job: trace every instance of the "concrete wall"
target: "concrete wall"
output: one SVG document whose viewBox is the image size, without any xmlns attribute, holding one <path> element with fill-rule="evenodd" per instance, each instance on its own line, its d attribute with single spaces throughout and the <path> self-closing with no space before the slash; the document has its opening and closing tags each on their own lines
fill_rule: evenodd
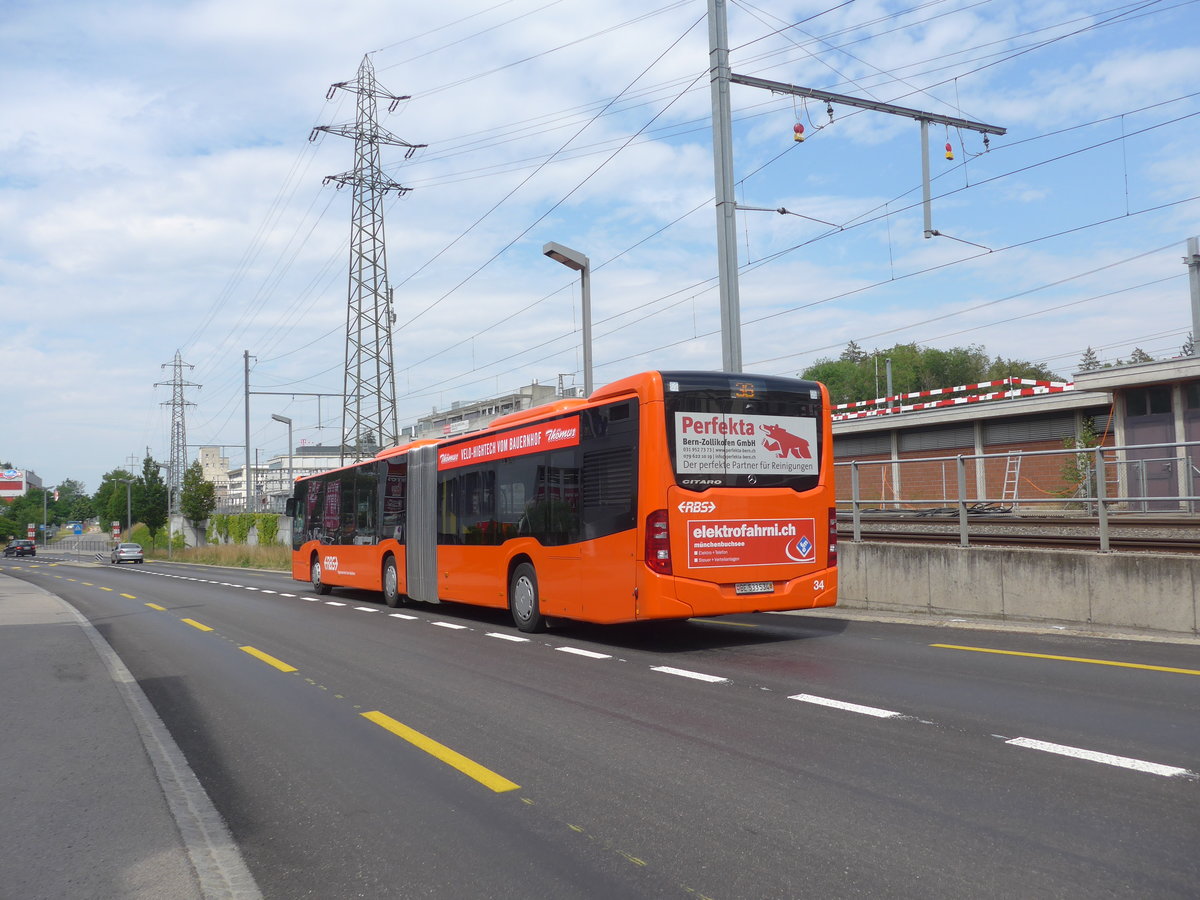
<svg viewBox="0 0 1200 900">
<path fill-rule="evenodd" d="M 1190 556 L 946 546 L 841 541 L 839 545 L 839 606 L 885 612 L 917 612 L 943 616 L 967 615 L 1132 629 L 1147 629 L 1200 637 L 1200 557 Z"/>
</svg>

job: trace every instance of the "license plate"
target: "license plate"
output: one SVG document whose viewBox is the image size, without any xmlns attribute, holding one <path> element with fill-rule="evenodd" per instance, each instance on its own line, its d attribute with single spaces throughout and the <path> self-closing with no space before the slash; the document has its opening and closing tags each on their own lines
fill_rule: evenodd
<svg viewBox="0 0 1200 900">
<path fill-rule="evenodd" d="M 769 581 L 757 582 L 739 583 L 735 584 L 735 594 L 762 594 L 774 592 L 774 583 Z"/>
</svg>

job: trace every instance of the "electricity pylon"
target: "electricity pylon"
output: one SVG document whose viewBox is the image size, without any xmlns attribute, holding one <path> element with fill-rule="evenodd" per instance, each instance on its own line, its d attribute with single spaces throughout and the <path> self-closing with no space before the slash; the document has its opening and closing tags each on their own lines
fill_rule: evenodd
<svg viewBox="0 0 1200 900">
<path fill-rule="evenodd" d="M 321 131 L 355 139 L 355 165 L 351 171 L 325 178 L 324 183 L 335 182 L 353 187 L 345 363 L 342 463 L 346 462 L 348 448 L 356 461 L 374 454 L 378 449 L 397 442 L 397 433 L 392 338 L 395 315 L 392 309 L 392 292 L 387 280 L 383 201 L 388 190 L 403 194 L 409 191 L 380 170 L 380 145 L 408 147 L 405 159 L 425 145 L 406 142 L 376 124 L 377 100 L 389 99 L 389 113 L 407 96 L 392 95 L 378 86 L 368 55 L 363 57 L 356 80 L 332 84 L 326 98 L 331 98 L 339 88 L 358 95 L 356 123 L 314 127 L 310 141 Z"/>
<path fill-rule="evenodd" d="M 187 453 L 185 411 L 186 407 L 196 405 L 184 399 L 184 387 L 200 388 L 200 385 L 184 380 L 183 368 L 194 369 L 192 365 L 183 362 L 178 349 L 171 363 L 162 364 L 162 368 L 172 367 L 173 373 L 171 382 L 158 382 L 155 386 L 171 385 L 172 389 L 172 400 L 160 405 L 170 406 L 172 411 L 172 420 L 170 444 L 170 455 L 167 480 L 170 512 L 177 512 L 184 471 L 187 465 Z"/>
</svg>

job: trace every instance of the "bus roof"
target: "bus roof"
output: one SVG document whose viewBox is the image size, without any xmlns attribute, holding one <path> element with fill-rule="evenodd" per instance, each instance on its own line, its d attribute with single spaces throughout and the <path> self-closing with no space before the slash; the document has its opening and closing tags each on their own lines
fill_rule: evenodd
<svg viewBox="0 0 1200 900">
<path fill-rule="evenodd" d="M 379 451 L 372 460 L 382 460 L 400 456 L 415 448 L 469 437 L 474 438 L 486 432 L 566 412 L 570 410 L 635 394 L 644 401 L 653 396 L 663 396 L 668 384 L 678 384 L 682 390 L 702 390 L 731 386 L 744 381 L 765 389 L 820 390 L 818 382 L 784 376 L 729 373 L 712 370 L 678 370 L 664 371 L 652 370 L 625 377 L 596 390 L 587 398 L 562 398 L 534 407 L 499 416 L 481 430 L 439 438 L 422 438 Z M 325 474 L 352 468 L 362 464 L 357 462 L 321 473 Z M 297 476 L 296 482 L 316 475 Z"/>
</svg>

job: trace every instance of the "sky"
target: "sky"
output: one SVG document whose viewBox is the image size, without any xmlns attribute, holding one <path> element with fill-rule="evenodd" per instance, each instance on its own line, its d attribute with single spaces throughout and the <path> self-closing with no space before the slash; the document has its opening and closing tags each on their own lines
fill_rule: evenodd
<svg viewBox="0 0 1200 900">
<path fill-rule="evenodd" d="M 216 444 L 236 467 L 244 462 L 244 354 L 250 354 L 250 444 L 261 461 L 286 452 L 287 429 L 270 415 L 291 417 L 295 444 L 338 443 L 343 410 L 331 395 L 343 392 L 352 191 L 323 180 L 353 168 L 353 140 L 312 129 L 354 122 L 355 95 L 329 86 L 352 81 L 367 58 L 382 91 L 411 98 L 379 111 L 378 124 L 417 149 L 381 148 L 384 173 L 410 191 L 389 193 L 383 205 L 389 281 L 394 290 L 397 423 L 537 383 L 583 384 L 579 275 L 541 255 L 550 240 L 590 257 L 595 385 L 654 368 L 721 368 L 707 11 L 705 0 L 444 0 L 436 5 L 362 0 L 166 0 L 114 3 L 0 0 L 0 311 L 0 358 L 7 384 L 0 406 L 0 459 L 56 485 L 70 477 L 94 492 L 105 472 L 170 458 L 173 360 L 183 362 L 187 457 Z M 1185 243 L 1200 230 L 1200 2 L 1196 0 L 761 0 L 727 3 L 733 72 L 1003 127 L 1003 136 L 930 126 L 933 239 L 922 234 L 920 129 L 913 119 L 732 86 L 737 221 L 743 370 L 792 376 L 854 341 L 867 351 L 907 342 L 940 348 L 980 344 L 992 356 L 1041 362 L 1069 381 L 1089 345 L 1105 363 L 1126 359 L 1137 347 L 1158 359 L 1178 355 L 1191 327 Z"/>
</svg>

